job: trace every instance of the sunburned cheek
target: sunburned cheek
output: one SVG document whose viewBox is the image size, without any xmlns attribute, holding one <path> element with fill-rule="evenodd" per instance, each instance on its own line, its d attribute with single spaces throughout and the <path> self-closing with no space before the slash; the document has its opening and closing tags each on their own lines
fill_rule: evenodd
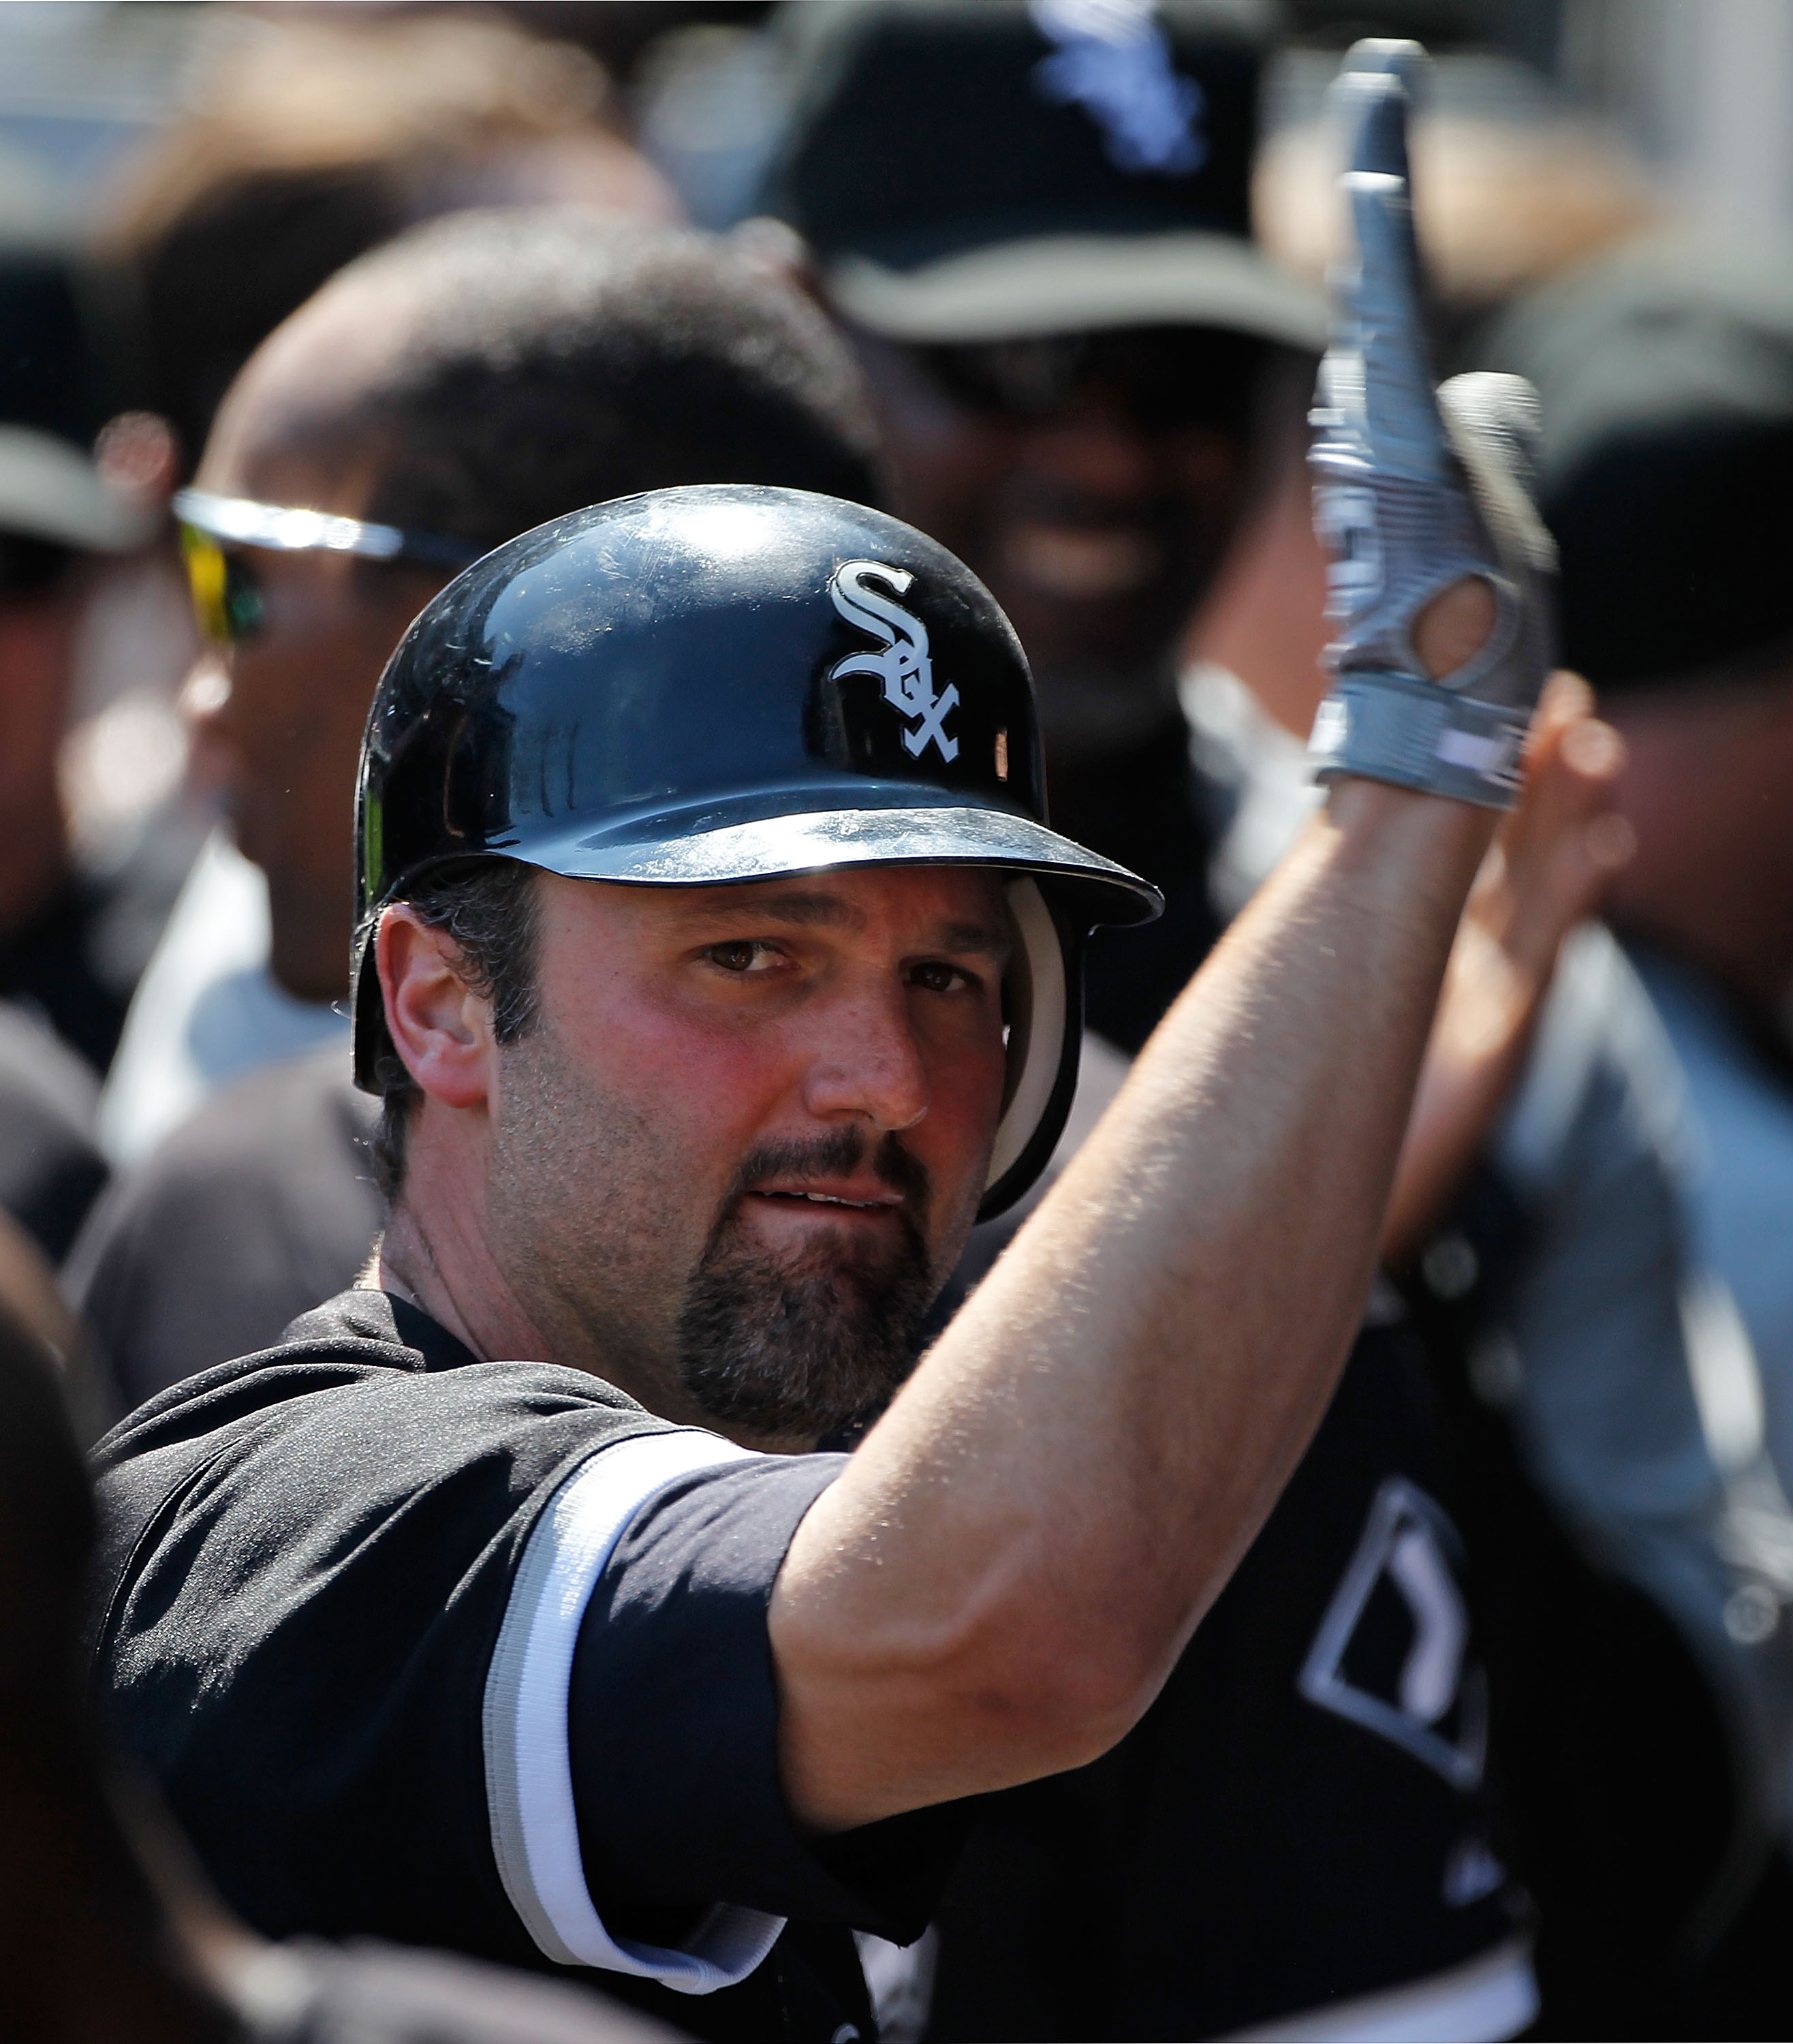
<svg viewBox="0 0 1793 2044">
<path fill-rule="evenodd" d="M 731 1022 L 697 1023 L 647 1005 L 612 1003 L 606 1025 L 592 1047 L 609 1075 L 609 1085 L 641 1101 L 666 1135 L 670 1149 L 685 1156 L 695 1178 L 705 1178 L 713 1169 L 728 1176 L 780 1093 L 780 1074 L 770 1044 Z"/>
<path fill-rule="evenodd" d="M 911 1135 L 910 1142 L 943 1183 L 943 1174 L 972 1173 L 987 1159 L 998 1125 L 1006 1072 L 1005 1058 L 999 1042 L 996 1048 L 959 1047 L 955 1055 L 941 1057 L 935 1063 L 930 1111 Z"/>
</svg>

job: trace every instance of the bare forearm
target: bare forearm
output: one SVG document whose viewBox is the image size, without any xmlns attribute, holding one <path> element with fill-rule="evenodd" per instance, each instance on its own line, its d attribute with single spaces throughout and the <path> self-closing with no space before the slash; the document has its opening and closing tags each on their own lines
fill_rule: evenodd
<svg viewBox="0 0 1793 2044">
<path fill-rule="evenodd" d="M 1416 1092 L 1415 1105 L 1384 1216 L 1380 1258 L 1388 1269 L 1399 1272 L 1415 1258 L 1472 1165 L 1523 1065 L 1538 1008 L 1548 980 L 1522 981 L 1516 973 L 1497 973 L 1498 960 L 1468 986 L 1469 967 L 1460 972 L 1454 958 Z M 1465 931 L 1458 949 L 1476 944 L 1476 933 Z"/>
<path fill-rule="evenodd" d="M 1258 1527 L 1318 1422 L 1362 1309 L 1398 1147 L 1452 934 L 1491 825 L 1481 813 L 1364 782 L 1347 782 L 1160 1028 L 1100 1128 L 798 1535 L 774 1601 L 774 1641 L 785 1679 L 788 1785 L 812 1821 L 843 1823 L 1074 1763 L 1117 1738 L 1143 1707 Z"/>
<path fill-rule="evenodd" d="M 1625 755 L 1617 733 L 1594 717 L 1592 694 L 1578 677 L 1560 672 L 1549 682 L 1528 742 L 1525 788 L 1474 888 L 1455 942 L 1384 1223 L 1383 1261 L 1397 1269 L 1422 1247 L 1480 1149 L 1522 1066 L 1565 937 L 1593 912 L 1635 848 L 1631 828 L 1613 809 Z"/>
</svg>

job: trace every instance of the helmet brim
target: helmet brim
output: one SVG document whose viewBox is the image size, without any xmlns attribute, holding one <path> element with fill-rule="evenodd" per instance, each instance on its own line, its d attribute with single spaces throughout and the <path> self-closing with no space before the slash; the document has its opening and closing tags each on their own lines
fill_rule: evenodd
<svg viewBox="0 0 1793 2044">
<path fill-rule="evenodd" d="M 487 850 L 566 876 L 633 885 L 689 886 L 752 882 L 858 865 L 976 866 L 1027 873 L 1073 892 L 1067 905 L 1088 917 L 1086 926 L 1144 923 L 1162 912 L 1162 895 L 1141 878 L 1027 817 L 983 808 L 931 806 L 831 809 L 724 823 L 708 830 L 695 820 L 668 832 L 662 811 L 655 836 L 633 839 L 617 831 L 592 835 L 588 828 L 558 840 L 539 835 L 510 847 L 495 839 Z"/>
</svg>

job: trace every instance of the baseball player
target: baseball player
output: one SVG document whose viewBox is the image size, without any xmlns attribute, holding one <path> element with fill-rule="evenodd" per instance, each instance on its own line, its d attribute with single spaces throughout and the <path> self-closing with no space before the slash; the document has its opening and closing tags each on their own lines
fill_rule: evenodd
<svg viewBox="0 0 1793 2044">
<path fill-rule="evenodd" d="M 1361 264 L 1323 384 L 1327 529 L 1350 536 L 1338 676 L 1317 763 L 1329 803 L 1145 1048 L 1121 1094 L 971 1304 L 916 1366 L 915 1337 L 973 1222 L 1019 1197 L 1054 1147 L 1075 1081 L 1084 936 L 1154 912 L 1149 886 L 1050 831 L 1026 663 L 989 594 L 943 548 L 881 513 L 801 493 L 722 485 L 651 493 L 562 518 L 490 554 L 429 603 L 382 680 L 363 747 L 355 1023 L 357 1076 L 379 1094 L 390 1224 L 364 1283 L 296 1322 L 282 1344 L 171 1389 L 103 1443 L 99 1671 L 123 1737 L 160 1781 L 228 1899 L 264 1931 L 369 1932 L 530 1964 L 583 1968 L 708 2037 L 870 2036 L 849 1929 L 908 1938 L 925 1923 L 974 1796 L 1094 1758 L 1140 1718 L 1319 1423 L 1364 1305 L 1386 1195 L 1446 955 L 1545 674 L 1545 541 L 1516 476 L 1526 388 L 1497 377 L 1431 390 L 1419 348 L 1399 79 L 1369 73 L 1346 83 Z M 850 1458 L 825 1445 L 889 1400 Z"/>
</svg>

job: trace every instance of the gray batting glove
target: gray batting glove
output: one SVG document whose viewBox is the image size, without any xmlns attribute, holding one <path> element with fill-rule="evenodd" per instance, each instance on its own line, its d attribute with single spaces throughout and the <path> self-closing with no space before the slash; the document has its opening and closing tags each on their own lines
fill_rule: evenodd
<svg viewBox="0 0 1793 2044">
<path fill-rule="evenodd" d="M 1330 556 L 1328 611 L 1338 634 L 1325 655 L 1333 686 L 1319 709 L 1309 745 L 1316 780 L 1360 775 L 1490 807 L 1510 807 L 1516 797 L 1523 740 L 1553 658 L 1550 597 L 1556 552 L 1530 498 L 1531 451 L 1538 428 L 1536 395 L 1522 378 L 1485 374 L 1457 376 L 1434 394 L 1422 317 L 1422 277 L 1412 225 L 1406 135 L 1409 75 L 1424 56 L 1417 44 L 1359 44 L 1330 92 L 1349 140 L 1343 180 L 1358 251 L 1355 268 L 1338 281 L 1333 340 L 1320 369 L 1311 451 L 1317 531 Z M 1412 646 L 1412 628 L 1430 600 L 1465 577 L 1482 578 L 1495 597 L 1495 626 L 1479 651 L 1458 670 L 1430 678 Z"/>
</svg>

